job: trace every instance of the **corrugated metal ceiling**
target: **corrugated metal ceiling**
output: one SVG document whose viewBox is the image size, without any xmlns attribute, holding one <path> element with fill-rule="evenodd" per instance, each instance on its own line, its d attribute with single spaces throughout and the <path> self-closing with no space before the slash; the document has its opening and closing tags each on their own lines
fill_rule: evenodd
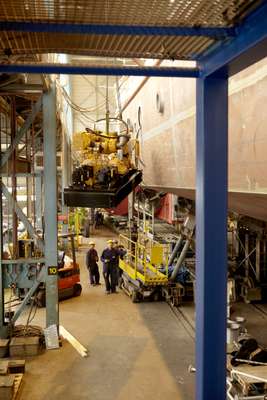
<svg viewBox="0 0 267 400">
<path fill-rule="evenodd" d="M 260 0 L 186 0 L 130 0 L 108 0 L 104 1 L 70 0 L 0 0 L 0 21 L 15 21 L 61 23 L 99 24 L 116 25 L 178 26 L 195 27 L 228 27 L 233 26 L 240 22 L 255 6 L 259 5 Z M 35 33 L 7 31 L 1 31 L 0 36 L 0 46 L 3 54 L 10 53 L 14 55 L 37 54 L 52 52 L 95 56 L 114 57 L 174 59 L 195 59 L 207 49 L 215 43 L 216 39 L 205 37 L 143 36 L 71 34 L 49 33 Z"/>
</svg>

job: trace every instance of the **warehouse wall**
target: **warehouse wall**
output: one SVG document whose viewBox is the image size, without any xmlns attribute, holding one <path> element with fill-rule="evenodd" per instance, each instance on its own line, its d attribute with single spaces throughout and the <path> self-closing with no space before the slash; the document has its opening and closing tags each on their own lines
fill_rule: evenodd
<svg viewBox="0 0 267 400">
<path fill-rule="evenodd" d="M 130 118 L 133 125 L 138 126 L 138 107 L 141 107 L 142 138 L 141 136 L 142 157 L 145 164 L 144 171 L 144 180 L 147 185 L 183 188 L 194 188 L 195 184 L 195 79 L 151 78 L 126 109 L 123 118 Z M 267 114 L 265 108 L 267 97 L 267 60 L 265 59 L 230 79 L 229 86 L 229 186 L 231 191 L 245 191 L 267 193 L 267 176 L 265 172 L 267 165 Z M 156 105 L 156 96 L 158 92 L 164 104 L 164 114 L 158 113 Z M 128 84 L 133 87 L 133 82 L 134 78 L 130 78 Z"/>
</svg>

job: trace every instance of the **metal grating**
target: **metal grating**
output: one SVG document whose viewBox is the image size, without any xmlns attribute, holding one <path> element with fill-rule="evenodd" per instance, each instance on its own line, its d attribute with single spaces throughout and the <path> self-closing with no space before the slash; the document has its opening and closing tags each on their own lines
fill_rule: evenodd
<svg viewBox="0 0 267 400">
<path fill-rule="evenodd" d="M 112 0 L 99 1 L 85 0 L 0 0 L 0 22 L 7 21 L 18 21 L 34 23 L 38 22 L 59 23 L 120 25 L 185 27 L 228 27 L 235 26 L 254 8 L 260 4 L 259 0 L 161 0 Z M 0 53 L 10 55 L 22 55 L 52 53 L 62 53 L 86 55 L 91 56 L 172 59 L 196 59 L 214 44 L 218 38 L 199 36 L 150 36 L 77 34 L 48 33 L 0 31 Z"/>
<path fill-rule="evenodd" d="M 147 25 L 176 26 L 227 26 L 234 24 L 248 12 L 259 1 L 251 0 L 162 0 L 104 0 L 100 1 L 88 0 L 0 0 L 0 19 L 4 20 L 70 22 L 93 24 Z"/>
</svg>

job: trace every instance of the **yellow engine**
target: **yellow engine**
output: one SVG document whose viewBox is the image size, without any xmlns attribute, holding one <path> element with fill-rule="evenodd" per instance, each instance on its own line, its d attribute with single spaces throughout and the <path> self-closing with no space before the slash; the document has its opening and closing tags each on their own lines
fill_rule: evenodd
<svg viewBox="0 0 267 400">
<path fill-rule="evenodd" d="M 105 129 L 92 129 L 86 128 L 85 131 L 74 134 L 72 147 L 74 159 L 77 161 L 72 176 L 72 184 L 68 187 L 64 188 L 64 200 L 66 206 L 73 207 L 79 207 L 106 208 L 115 207 L 125 198 L 129 195 L 142 180 L 142 172 L 135 166 L 135 162 L 138 158 L 138 153 L 139 145 L 137 140 L 132 140 L 129 134 L 128 126 L 123 120 L 116 118 L 111 118 L 107 115 L 106 120 L 100 120 L 106 122 Z M 111 120 L 115 120 L 114 129 L 109 129 Z"/>
<path fill-rule="evenodd" d="M 110 132 L 107 134 L 100 131 L 87 128 L 84 132 L 75 133 L 73 136 L 73 150 L 79 165 L 75 170 L 73 174 L 73 185 L 78 186 L 85 186 L 90 188 L 97 187 L 113 187 L 116 181 L 129 172 L 134 166 L 131 160 L 133 151 L 137 145 L 130 141 L 130 135 L 127 133 Z"/>
</svg>

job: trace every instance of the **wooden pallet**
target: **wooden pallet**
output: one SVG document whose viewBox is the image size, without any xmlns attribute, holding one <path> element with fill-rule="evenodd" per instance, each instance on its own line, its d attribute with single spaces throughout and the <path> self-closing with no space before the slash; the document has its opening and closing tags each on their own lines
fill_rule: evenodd
<svg viewBox="0 0 267 400">
<path fill-rule="evenodd" d="M 14 389 L 14 393 L 12 399 L 13 400 L 19 399 L 18 398 L 18 397 L 21 391 L 22 384 L 23 374 L 11 374 L 15 376 Z"/>
</svg>

